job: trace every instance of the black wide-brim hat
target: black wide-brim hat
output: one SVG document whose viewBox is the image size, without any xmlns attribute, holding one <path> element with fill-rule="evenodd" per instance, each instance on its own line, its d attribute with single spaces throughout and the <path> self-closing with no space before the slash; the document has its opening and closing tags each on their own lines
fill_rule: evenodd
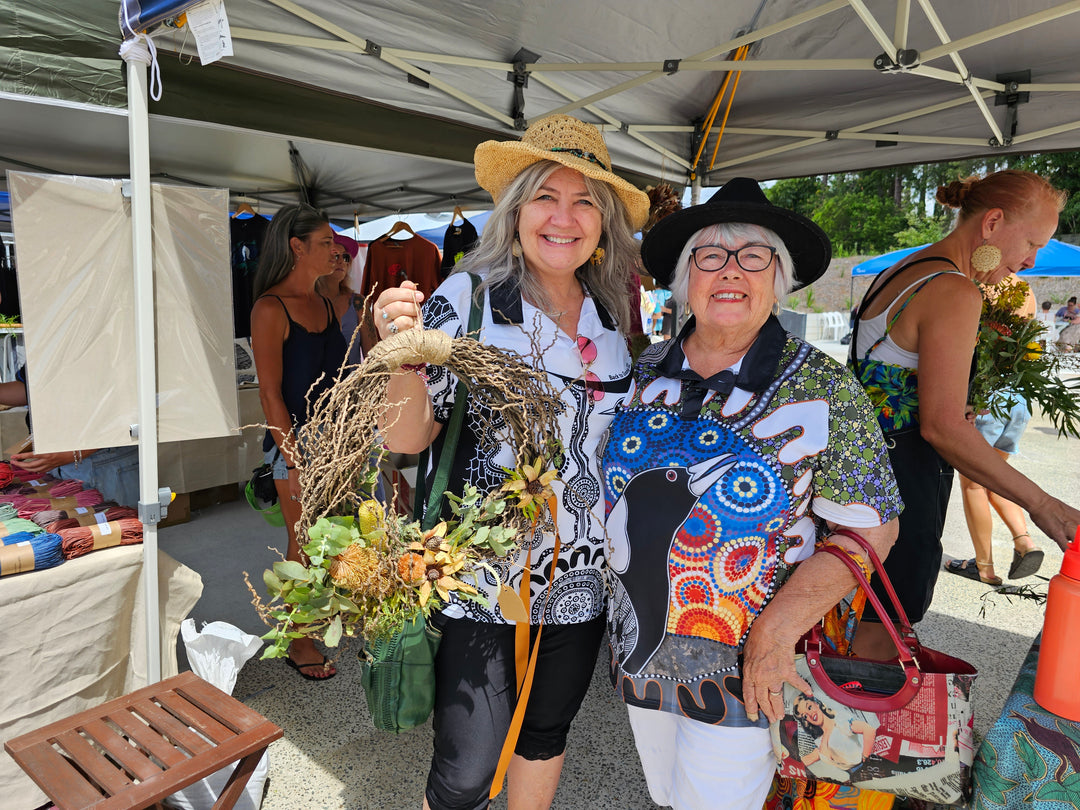
<svg viewBox="0 0 1080 810">
<path fill-rule="evenodd" d="M 746 223 L 761 226 L 777 233 L 789 252 L 794 265 L 793 291 L 806 287 L 825 273 L 831 260 L 831 243 L 824 231 L 809 218 L 770 203 L 756 180 L 737 176 L 726 183 L 706 202 L 668 215 L 649 230 L 642 243 L 641 250 L 644 266 L 656 281 L 665 287 L 670 287 L 678 257 L 692 235 L 706 226 L 724 223 Z"/>
</svg>

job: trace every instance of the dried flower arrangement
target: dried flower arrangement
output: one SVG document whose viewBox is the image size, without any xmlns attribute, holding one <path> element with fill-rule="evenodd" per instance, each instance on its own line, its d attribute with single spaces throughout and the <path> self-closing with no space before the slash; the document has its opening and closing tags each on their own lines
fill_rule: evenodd
<svg viewBox="0 0 1080 810">
<path fill-rule="evenodd" d="M 293 638 L 318 637 L 329 647 L 337 646 L 343 635 L 385 639 L 419 616 L 441 608 L 455 593 L 459 598 L 484 600 L 477 588 L 477 571 L 517 550 L 519 536 L 543 518 L 560 451 L 555 429 L 560 402 L 545 373 L 525 363 L 519 355 L 493 348 L 468 337 L 453 339 L 441 331 L 412 329 L 382 340 L 352 373 L 340 372 L 336 381 L 312 406 L 312 417 L 299 434 L 300 456 L 301 516 L 297 529 L 308 564 L 282 560 L 262 576 L 270 598 L 266 602 L 253 590 L 255 606 L 271 629 L 263 638 L 270 642 L 262 657 L 284 657 Z M 480 429 L 515 447 L 515 469 L 508 469 L 505 485 L 487 494 L 467 486 L 460 498 L 447 493 L 452 516 L 424 532 L 417 521 L 397 515 L 363 493 L 371 491 L 382 449 L 379 425 L 387 410 L 386 387 L 394 370 L 429 363 L 444 366 L 466 385 L 470 397 L 494 415 Z"/>
<path fill-rule="evenodd" d="M 1020 279 L 1007 279 L 992 287 L 982 287 L 983 302 L 978 339 L 975 352 L 975 369 L 969 399 L 976 411 L 988 411 L 1003 418 L 1019 398 L 1039 407 L 1062 435 L 1080 436 L 1080 389 L 1062 380 L 1059 374 L 1062 365 L 1061 356 L 1044 350 L 1040 344 L 1045 327 L 1039 321 L 1018 315 L 1027 294 L 1028 285 Z"/>
</svg>

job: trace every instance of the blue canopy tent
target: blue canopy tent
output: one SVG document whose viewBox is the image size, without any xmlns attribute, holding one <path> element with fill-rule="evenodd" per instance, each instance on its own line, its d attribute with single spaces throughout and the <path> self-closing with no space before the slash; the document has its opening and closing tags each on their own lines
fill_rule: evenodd
<svg viewBox="0 0 1080 810">
<path fill-rule="evenodd" d="M 1022 277 L 1059 277 L 1080 276 L 1080 247 L 1053 239 L 1037 253 L 1035 266 L 1018 274 Z M 926 245 L 893 251 L 857 264 L 852 269 L 852 276 L 875 275 L 900 261 L 904 257 L 923 249 Z"/>
</svg>

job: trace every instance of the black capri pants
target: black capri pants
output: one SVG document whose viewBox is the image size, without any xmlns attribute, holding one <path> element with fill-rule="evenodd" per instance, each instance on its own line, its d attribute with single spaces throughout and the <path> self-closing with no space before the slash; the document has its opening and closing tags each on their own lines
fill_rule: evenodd
<svg viewBox="0 0 1080 810">
<path fill-rule="evenodd" d="M 891 463 L 904 507 L 899 519 L 898 537 L 883 565 L 908 618 L 913 624 L 922 620 L 930 605 L 942 562 L 943 550 L 941 539 L 953 481 L 953 469 L 921 435 L 918 428 L 886 436 Z M 872 588 L 886 607 L 886 612 L 893 621 L 898 619 L 878 578 L 871 579 Z M 863 621 L 877 621 L 876 613 L 868 601 L 863 616 Z"/>
<path fill-rule="evenodd" d="M 487 807 L 489 792 L 516 703 L 515 626 L 441 617 L 434 621 L 444 634 L 435 660 L 436 694 L 433 722 L 434 750 L 425 793 L 431 810 L 478 810 Z M 584 624 L 544 625 L 533 683 L 515 753 L 527 760 L 547 760 L 563 754 L 570 724 L 577 713 L 591 681 L 605 624 L 603 615 Z"/>
</svg>

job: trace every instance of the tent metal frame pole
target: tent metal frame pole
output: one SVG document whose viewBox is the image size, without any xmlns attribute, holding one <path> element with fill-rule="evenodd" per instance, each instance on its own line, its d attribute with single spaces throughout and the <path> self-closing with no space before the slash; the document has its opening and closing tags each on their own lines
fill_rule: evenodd
<svg viewBox="0 0 1080 810">
<path fill-rule="evenodd" d="M 484 113 L 491 118 L 509 127 L 513 127 L 514 123 L 513 119 L 477 99 L 402 59 L 395 56 L 388 50 L 382 50 L 379 56 L 381 60 L 418 79 L 456 99 Z M 301 19 L 365 50 L 368 44 L 366 40 L 289 0 L 266 0 L 271 3 Z"/>
<path fill-rule="evenodd" d="M 910 18 L 910 0 L 897 0 L 893 39 L 891 39 L 896 52 L 907 48 Z"/>
<path fill-rule="evenodd" d="M 968 89 L 976 105 L 986 121 L 993 134 L 998 146 L 1003 146 L 1007 145 L 1005 137 L 978 90 L 972 81 L 972 75 L 957 51 L 953 49 L 948 55 L 957 70 L 964 78 L 964 84 Z M 943 44 L 948 44 L 950 40 L 947 31 L 929 0 L 917 0 L 935 32 Z"/>
<path fill-rule="evenodd" d="M 688 161 L 649 138 L 626 127 L 624 132 L 628 135 L 664 157 L 687 169 L 691 168 Z M 574 99 L 574 94 L 559 85 L 548 77 L 534 73 L 532 78 L 536 81 L 568 99 Z M 621 131 L 624 130 L 624 124 L 613 116 L 589 104 L 585 109 L 601 118 L 613 127 Z"/>
<path fill-rule="evenodd" d="M 145 602 L 147 643 L 147 683 L 157 683 L 161 678 L 161 657 L 159 604 L 157 520 L 147 518 L 159 508 L 156 392 L 157 388 L 153 266 L 147 64 L 127 60 L 128 120 L 131 186 L 131 211 L 135 312 L 135 350 L 138 410 L 138 424 L 131 429 L 138 440 L 140 494 L 139 513 L 143 523 L 143 594 Z"/>
<path fill-rule="evenodd" d="M 921 52 L 920 57 L 924 63 L 937 59 L 950 53 L 986 43 L 998 38 L 1012 34 L 1080 11 L 1080 0 L 1072 0 L 1058 6 L 1028 15 L 992 28 L 945 43 L 940 46 Z"/>
<path fill-rule="evenodd" d="M 862 0 L 848 0 L 849 5 L 867 28 L 878 43 L 890 57 L 895 56 L 893 40 L 881 26 Z"/>
<path fill-rule="evenodd" d="M 706 51 L 686 57 L 689 62 L 711 59 L 726 54 L 745 44 L 749 45 L 775 34 L 782 32 L 846 7 L 848 0 L 830 0 L 823 5 L 741 36 L 737 37 Z M 661 71 L 655 71 L 640 77 L 629 80 L 571 103 L 544 112 L 541 117 L 554 114 L 568 114 L 575 110 L 667 75 Z M 725 69 L 731 68 L 725 64 Z"/>
<path fill-rule="evenodd" d="M 1018 136 L 1013 139 L 1013 145 L 1021 145 L 1044 137 L 1048 137 L 1080 128 L 1080 121 L 1074 121 L 1074 122 L 1057 125 L 1052 127 Z"/>
</svg>

